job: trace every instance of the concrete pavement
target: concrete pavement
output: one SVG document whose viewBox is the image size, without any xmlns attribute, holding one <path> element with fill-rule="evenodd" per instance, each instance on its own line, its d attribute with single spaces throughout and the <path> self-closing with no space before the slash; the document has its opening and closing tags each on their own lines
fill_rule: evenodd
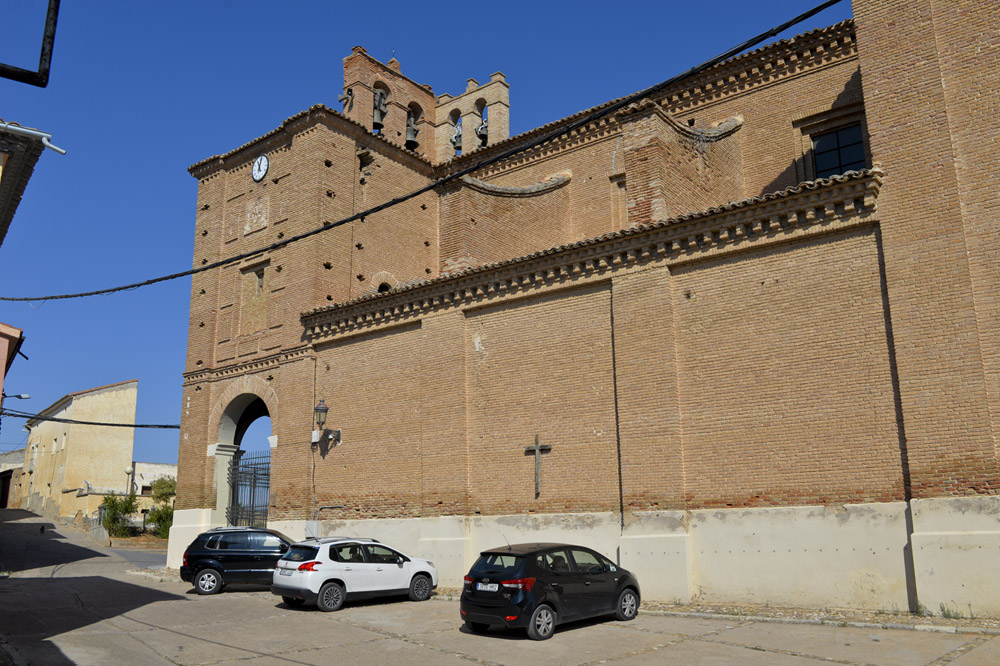
<svg viewBox="0 0 1000 666">
<path fill-rule="evenodd" d="M 243 586 L 209 597 L 197 596 L 190 585 L 177 581 L 156 582 L 124 573 L 134 566 L 118 554 L 89 540 L 86 536 L 23 511 L 0 509 L 0 554 L 11 573 L 0 585 L 0 664 L 65 665 L 246 664 L 250 666 L 302 664 L 440 664 L 567 665 L 603 663 L 630 666 L 661 664 L 727 664 L 808 666 L 823 663 L 849 664 L 990 666 L 1000 663 L 1000 637 L 980 634 L 947 634 L 865 628 L 779 624 L 730 618 L 690 618 L 643 613 L 634 622 L 594 621 L 559 627 L 552 640 L 534 643 L 518 632 L 495 629 L 482 636 L 469 633 L 460 624 L 457 602 L 438 600 L 422 603 L 395 600 L 349 603 L 341 612 L 323 613 L 311 608 L 290 610 L 264 588 Z"/>
</svg>

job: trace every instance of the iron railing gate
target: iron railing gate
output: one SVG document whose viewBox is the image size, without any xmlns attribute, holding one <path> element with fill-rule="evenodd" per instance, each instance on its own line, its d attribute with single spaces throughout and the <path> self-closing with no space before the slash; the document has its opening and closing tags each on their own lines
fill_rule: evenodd
<svg viewBox="0 0 1000 666">
<path fill-rule="evenodd" d="M 227 513 L 228 525 L 241 526 L 266 527 L 269 497 L 270 450 L 249 454 L 239 449 L 231 460 L 229 472 L 229 481 L 232 494 Z"/>
</svg>

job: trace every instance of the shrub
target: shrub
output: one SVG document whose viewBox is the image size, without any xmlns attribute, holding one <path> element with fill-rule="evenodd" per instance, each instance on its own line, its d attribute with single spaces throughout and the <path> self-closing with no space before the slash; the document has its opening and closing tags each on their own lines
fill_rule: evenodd
<svg viewBox="0 0 1000 666">
<path fill-rule="evenodd" d="M 119 496 L 109 495 L 105 497 L 102 503 L 104 511 L 103 525 L 109 536 L 118 538 L 130 536 L 133 531 L 128 518 L 138 510 L 138 502 L 134 492 L 126 496 Z"/>
<path fill-rule="evenodd" d="M 174 510 L 172 501 L 176 493 L 176 479 L 172 477 L 164 477 L 152 482 L 152 495 L 155 505 L 149 512 L 147 518 L 155 526 L 151 529 L 155 535 L 161 538 L 168 538 L 173 519 Z"/>
</svg>

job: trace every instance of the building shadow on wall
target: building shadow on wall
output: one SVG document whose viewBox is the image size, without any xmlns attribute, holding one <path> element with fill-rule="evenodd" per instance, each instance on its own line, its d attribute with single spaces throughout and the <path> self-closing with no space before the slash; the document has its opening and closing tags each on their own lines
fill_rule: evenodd
<svg viewBox="0 0 1000 666">
<path fill-rule="evenodd" d="M 50 522 L 39 521 L 37 515 L 28 511 L 16 509 L 2 509 L 0 513 L 0 562 L 5 570 L 10 573 L 66 564 L 97 557 L 103 558 L 108 556 L 99 551 L 79 546 L 66 542 L 59 530 L 63 529 Z"/>
<path fill-rule="evenodd" d="M 7 642 L 27 663 L 57 666 L 68 666 L 77 663 L 65 655 L 50 639 L 126 614 L 148 604 L 171 600 L 182 600 L 180 596 L 99 576 L 58 578 L 35 578 L 27 577 L 11 578 L 2 582 L 0 601 L 0 628 Z M 94 645 L 101 645 L 103 631 L 94 628 Z M 73 639 L 86 644 L 87 635 L 77 634 Z"/>
<path fill-rule="evenodd" d="M 781 191 L 789 187 L 793 187 L 809 179 L 813 171 L 811 167 L 812 151 L 803 149 L 800 154 L 796 151 L 796 156 L 787 167 L 786 167 L 759 192 L 748 192 L 747 196 L 756 196 Z M 837 109 L 844 109 L 855 107 L 863 102 L 862 84 L 860 68 L 857 68 L 829 108 L 818 111 L 810 117 L 822 116 L 824 113 L 835 114 Z M 794 125 L 787 128 L 789 132 L 795 132 L 798 139 L 798 132 L 794 129 Z M 809 141 L 808 136 L 802 136 L 802 141 Z M 805 165 L 808 160 L 809 168 Z"/>
</svg>

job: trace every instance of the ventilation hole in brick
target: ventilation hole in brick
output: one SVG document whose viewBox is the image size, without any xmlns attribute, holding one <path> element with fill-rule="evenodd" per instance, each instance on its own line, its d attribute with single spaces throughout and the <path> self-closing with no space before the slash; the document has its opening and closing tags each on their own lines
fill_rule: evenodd
<svg viewBox="0 0 1000 666">
<path fill-rule="evenodd" d="M 432 272 L 430 268 L 425 268 L 425 273 L 430 274 Z"/>
<path fill-rule="evenodd" d="M 200 386 L 196 387 L 195 386 L 195 391 L 197 392 L 202 390 Z"/>
<path fill-rule="evenodd" d="M 364 281 L 365 277 L 363 274 L 359 274 L 355 277 L 359 280 L 357 281 Z"/>
<path fill-rule="evenodd" d="M 332 160 L 327 159 L 327 160 L 324 161 L 325 166 L 327 167 L 331 167 L 333 164 Z"/>
<path fill-rule="evenodd" d="M 208 204 L 204 204 L 201 208 L 201 210 L 208 210 L 210 207 L 210 205 Z"/>
<path fill-rule="evenodd" d="M 203 328 L 205 325 L 204 321 L 199 323 L 199 328 Z"/>
<path fill-rule="evenodd" d="M 363 185 L 366 183 L 366 179 L 363 177 L 361 177 L 359 182 L 362 186 Z"/>
<path fill-rule="evenodd" d="M 692 295 L 693 294 L 689 291 L 685 291 L 684 294 L 685 298 L 687 299 L 691 299 Z"/>
<path fill-rule="evenodd" d="M 323 265 L 325 269 L 329 270 L 332 269 L 332 263 L 330 262 L 325 262 Z"/>
<path fill-rule="evenodd" d="M 327 190 L 326 192 L 326 196 L 330 198 L 334 198 L 335 197 L 335 193 L 331 190 Z"/>
<path fill-rule="evenodd" d="M 202 360 L 198 360 L 197 362 L 196 360 L 196 366 L 200 366 L 203 365 L 203 361 Z"/>
<path fill-rule="evenodd" d="M 695 118 L 691 118 L 689 119 L 688 119 L 687 123 L 689 127 L 694 127 L 696 121 Z"/>
<path fill-rule="evenodd" d="M 420 204 L 421 211 L 422 210 L 426 210 L 427 208 L 426 204 Z"/>
<path fill-rule="evenodd" d="M 430 245 L 430 241 L 424 241 L 424 245 L 427 247 L 431 246 Z"/>
<path fill-rule="evenodd" d="M 355 247 L 359 250 L 363 249 L 364 247 L 363 243 L 359 242 L 355 244 Z"/>
<path fill-rule="evenodd" d="M 266 376 L 266 380 L 269 381 L 273 381 L 273 375 L 270 374 Z"/>
<path fill-rule="evenodd" d="M 389 291 L 393 288 L 388 283 L 384 282 L 377 287 L 379 288 L 376 290 L 380 293 L 384 293 Z"/>
<path fill-rule="evenodd" d="M 208 231 L 207 229 L 202 231 L 202 235 L 203 237 L 208 235 Z"/>
<path fill-rule="evenodd" d="M 323 223 L 324 227 L 329 227 L 331 224 L 331 222 L 329 221 L 324 221 Z"/>
<path fill-rule="evenodd" d="M 205 289 L 201 289 L 199 293 L 202 295 L 203 295 L 207 292 L 206 291 Z"/>
<path fill-rule="evenodd" d="M 333 300 L 332 295 L 327 295 L 326 298 L 326 300 L 331 301 Z"/>
<path fill-rule="evenodd" d="M 202 265 L 206 265 L 208 262 L 208 260 L 206 259 L 202 259 Z"/>
<path fill-rule="evenodd" d="M 272 181 L 273 184 L 278 184 L 278 183 L 280 179 L 276 177 L 277 178 L 273 178 Z"/>
<path fill-rule="evenodd" d="M 275 271 L 280 273 L 283 269 L 282 270 L 282 266 L 278 265 L 277 267 L 276 265 Z"/>
<path fill-rule="evenodd" d="M 277 236 L 278 239 L 280 239 L 284 238 L 284 234 L 283 232 L 279 232 Z"/>
</svg>

